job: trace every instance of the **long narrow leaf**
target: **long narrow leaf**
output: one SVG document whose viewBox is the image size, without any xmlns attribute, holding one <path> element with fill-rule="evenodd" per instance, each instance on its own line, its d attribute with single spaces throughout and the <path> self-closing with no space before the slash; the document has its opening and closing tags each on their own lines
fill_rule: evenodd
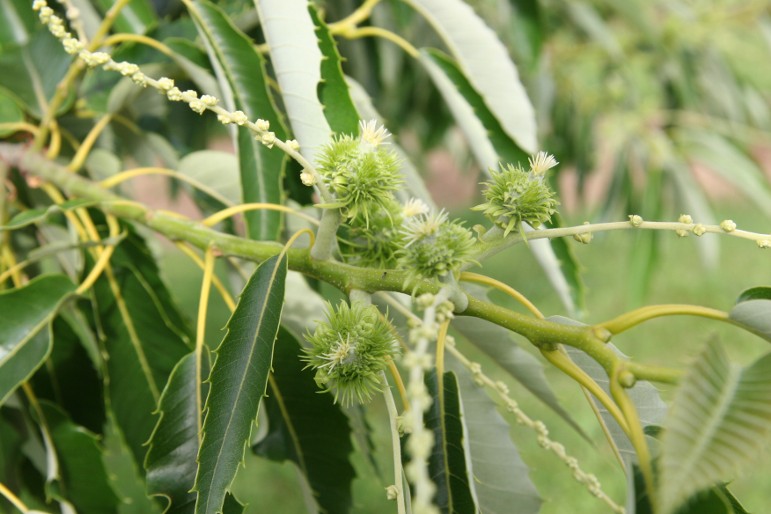
<svg viewBox="0 0 771 514">
<path fill-rule="evenodd" d="M 319 508 L 324 512 L 343 514 L 350 511 L 352 506 L 351 487 L 355 474 L 349 459 L 352 452 L 351 433 L 346 417 L 334 402 L 331 394 L 320 394 L 311 372 L 304 369 L 299 357 L 302 347 L 288 331 L 281 329 L 277 340 L 273 364 L 274 369 L 265 403 L 269 421 L 269 433 L 253 449 L 257 454 L 279 462 L 290 460 L 294 462 L 307 481 Z"/>
<path fill-rule="evenodd" d="M 313 163 L 318 150 L 329 141 L 331 130 L 324 113 L 324 109 L 317 95 L 317 89 L 321 81 L 321 63 L 323 56 L 319 48 L 314 25 L 309 13 L 306 0 L 284 0 L 280 1 L 255 1 L 262 24 L 262 28 L 270 50 L 271 61 L 279 85 L 289 121 L 295 137 L 300 144 L 302 155 Z"/>
<path fill-rule="evenodd" d="M 44 275 L 33 280 L 23 287 L 0 292 L 0 360 L 0 404 L 4 403 L 8 396 L 44 362 L 51 351 L 52 335 L 49 328 L 52 320 L 61 304 L 74 292 L 75 285 L 65 275 Z"/>
<path fill-rule="evenodd" d="M 662 514 L 669 514 L 696 492 L 717 483 L 729 480 L 748 468 L 771 438 L 771 354 L 767 354 L 745 369 L 731 364 L 722 348 L 717 343 L 709 343 L 680 384 L 665 424 L 665 431 L 662 437 L 662 451 L 659 463 L 660 474 L 659 507 Z"/>
<path fill-rule="evenodd" d="M 265 395 L 282 307 L 287 269 L 287 258 L 283 255 L 272 257 L 259 266 L 243 290 L 237 306 L 227 325 L 228 332 L 216 351 L 216 359 L 209 378 L 210 388 L 206 403 L 206 415 L 203 425 L 203 438 L 198 456 L 198 469 L 194 487 L 198 494 L 195 511 L 198 514 L 213 514 L 220 511 L 244 455 L 258 411 L 261 398 Z"/>
<path fill-rule="evenodd" d="M 232 110 L 238 109 L 244 111 L 251 120 L 264 119 L 270 122 L 270 130 L 283 140 L 286 136 L 267 84 L 264 58 L 255 49 L 253 44 L 228 18 L 217 6 L 204 0 L 193 2 L 188 2 L 188 8 L 206 45 L 210 58 L 214 62 L 221 89 L 229 91 L 233 105 L 227 105 Z M 235 140 L 237 144 L 244 202 L 282 203 L 282 180 L 285 162 L 282 152 L 273 151 L 254 139 L 253 135 L 245 128 L 238 128 Z M 280 212 L 259 210 L 245 213 L 250 238 L 261 240 L 274 240 L 278 237 L 281 225 Z"/>
</svg>

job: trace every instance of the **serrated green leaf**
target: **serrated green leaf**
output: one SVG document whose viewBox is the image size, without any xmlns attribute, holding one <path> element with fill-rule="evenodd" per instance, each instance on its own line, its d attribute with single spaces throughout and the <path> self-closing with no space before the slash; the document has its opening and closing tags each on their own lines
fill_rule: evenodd
<svg viewBox="0 0 771 514">
<path fill-rule="evenodd" d="M 295 137 L 301 146 L 300 151 L 304 157 L 313 163 L 320 148 L 330 141 L 331 129 L 324 114 L 324 110 L 316 92 L 321 80 L 321 64 L 323 56 L 319 48 L 314 24 L 308 11 L 308 3 L 303 0 L 287 0 L 278 2 L 255 2 L 260 18 L 263 31 L 270 50 L 271 61 L 281 92 L 288 119 Z"/>
<path fill-rule="evenodd" d="M 447 358 L 448 367 L 457 374 L 462 410 L 462 419 L 465 429 L 470 466 L 471 483 L 480 514 L 535 514 L 539 512 L 542 500 L 529 477 L 529 468 L 523 461 L 510 437 L 510 426 L 498 412 L 495 402 L 486 394 L 485 390 L 475 383 L 468 370 L 453 358 Z"/>
<path fill-rule="evenodd" d="M 116 249 L 111 260 L 112 271 L 118 286 L 119 296 L 112 289 L 107 278 L 101 277 L 94 286 L 95 313 L 98 317 L 97 330 L 102 340 L 103 349 L 110 356 L 106 363 L 106 389 L 110 407 L 127 445 L 131 450 L 137 466 L 143 465 L 147 449 L 145 445 L 155 425 L 153 414 L 157 407 L 161 392 L 173 368 L 182 357 L 190 351 L 190 334 L 161 278 L 153 257 L 141 238 L 128 228 L 128 235 Z"/>
<path fill-rule="evenodd" d="M 428 391 L 433 400 L 425 415 L 424 421 L 427 429 L 432 431 L 434 436 L 434 446 L 428 462 L 431 479 L 438 489 L 433 502 L 445 513 L 477 513 L 477 507 L 471 487 L 466 444 L 468 437 L 464 427 L 457 378 L 452 371 L 445 372 L 440 381 L 434 369 L 426 374 L 425 380 Z"/>
<path fill-rule="evenodd" d="M 312 22 L 315 26 L 320 50 L 323 56 L 320 67 L 321 79 L 318 88 L 318 97 L 324 108 L 324 113 L 331 130 L 338 134 L 347 134 L 356 135 L 358 131 L 358 124 L 360 117 L 352 100 L 348 86 L 344 76 L 341 64 L 342 59 L 334 39 L 330 33 L 326 24 L 319 18 L 316 8 L 309 2 L 308 7 Z"/>
<path fill-rule="evenodd" d="M 170 375 L 168 382 L 161 396 L 158 409 L 159 415 L 158 422 L 148 442 L 148 449 L 145 464 L 148 495 L 164 496 L 169 502 L 164 514 L 177 514 L 194 512 L 196 496 L 192 491 L 197 468 L 196 459 L 199 449 L 199 423 L 202 407 L 198 394 L 205 395 L 206 384 L 199 385 L 200 377 L 195 353 L 190 353 L 181 359 Z M 201 376 L 208 376 L 209 367 L 207 353 L 202 356 Z"/>
<path fill-rule="evenodd" d="M 257 454 L 279 462 L 290 460 L 295 463 L 307 481 L 313 493 L 314 498 L 322 512 L 341 513 L 350 512 L 352 507 L 351 487 L 355 474 L 349 459 L 352 452 L 351 431 L 346 417 L 335 403 L 331 394 L 319 394 L 312 372 L 305 370 L 299 358 L 301 347 L 297 340 L 286 330 L 280 329 L 273 361 L 274 370 L 270 381 L 268 395 L 264 400 L 269 422 L 268 435 L 254 447 L 253 451 Z"/>
<path fill-rule="evenodd" d="M 63 275 L 44 275 L 34 279 L 22 287 L 0 292 L 0 359 L 0 406 L 17 387 L 31 376 L 36 369 L 46 360 L 51 350 L 52 338 L 50 327 L 51 322 L 62 303 L 75 291 L 75 286 L 69 278 Z"/>
<path fill-rule="evenodd" d="M 206 45 L 210 58 L 215 65 L 220 86 L 230 110 L 243 110 L 250 120 L 263 119 L 269 121 L 271 130 L 282 140 L 286 137 L 281 119 L 275 107 L 266 79 L 265 62 L 261 54 L 257 52 L 251 40 L 245 36 L 215 4 L 202 0 L 188 3 L 188 9 Z M 269 148 L 254 139 L 253 134 L 243 127 L 237 129 L 234 140 L 237 146 L 243 203 L 282 203 L 282 181 L 285 165 L 285 157 L 283 153 Z M 245 213 L 249 238 L 260 240 L 276 240 L 280 234 L 282 216 L 278 211 L 256 210 Z"/>
<path fill-rule="evenodd" d="M 500 122 L 505 133 L 515 141 L 519 147 L 532 154 L 537 151 L 537 136 L 535 111 L 519 78 L 518 72 L 507 51 L 496 35 L 473 10 L 469 5 L 460 0 L 408 0 L 433 27 L 446 44 L 459 63 L 463 73 L 482 97 L 486 105 Z"/>
<path fill-rule="evenodd" d="M 695 493 L 717 483 L 729 480 L 748 468 L 771 437 L 771 353 L 763 356 L 746 369 L 730 363 L 723 349 L 716 343 L 709 343 L 679 385 L 670 412 L 665 422 L 659 466 L 660 473 L 658 503 L 661 513 L 666 514 L 673 512 Z"/>
<path fill-rule="evenodd" d="M 453 328 L 457 329 L 468 341 L 488 355 L 503 369 L 536 397 L 561 417 L 582 436 L 587 438 L 585 433 L 569 413 L 562 406 L 546 378 L 542 363 L 536 358 L 518 345 L 509 331 L 489 322 L 477 318 L 465 317 L 458 317 L 453 322 Z"/>
<path fill-rule="evenodd" d="M 228 332 L 216 352 L 216 358 L 209 378 L 210 388 L 206 403 L 206 414 L 203 425 L 203 438 L 198 456 L 198 469 L 194 488 L 198 493 L 195 512 L 199 514 L 212 514 L 221 511 L 225 496 L 232 484 L 237 469 L 243 458 L 258 411 L 260 402 L 266 391 L 283 302 L 287 263 L 286 255 L 272 257 L 259 266 L 243 290 L 237 306 L 227 325 Z"/>
<path fill-rule="evenodd" d="M 61 478 L 53 485 L 56 490 L 55 496 L 70 502 L 79 512 L 99 514 L 108 514 L 116 511 L 120 501 L 111 487 L 107 472 L 102 460 L 103 450 L 98 441 L 98 437 L 84 428 L 73 423 L 59 407 L 46 401 L 41 401 L 40 405 L 57 454 Z"/>
</svg>

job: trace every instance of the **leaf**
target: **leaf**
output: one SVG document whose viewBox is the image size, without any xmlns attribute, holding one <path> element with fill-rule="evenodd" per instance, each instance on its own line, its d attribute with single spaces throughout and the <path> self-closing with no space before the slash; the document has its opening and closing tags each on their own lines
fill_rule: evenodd
<svg viewBox="0 0 771 514">
<path fill-rule="evenodd" d="M 316 9 L 309 3 L 308 8 L 312 21 L 316 27 L 316 35 L 318 39 L 319 48 L 323 56 L 320 66 L 321 80 L 318 86 L 318 97 L 324 108 L 324 113 L 331 130 L 338 134 L 347 134 L 356 135 L 358 131 L 358 124 L 360 117 L 352 100 L 347 82 L 343 74 L 341 63 L 342 59 L 334 39 L 330 33 L 328 27 L 319 17 Z"/>
<path fill-rule="evenodd" d="M 586 438 L 586 434 L 567 411 L 562 406 L 546 378 L 542 363 L 536 358 L 518 345 L 509 331 L 482 319 L 469 317 L 459 317 L 453 320 L 453 327 L 459 331 L 469 342 L 488 355 L 503 369 L 536 397 L 562 417 L 569 425 Z"/>
<path fill-rule="evenodd" d="M 771 342 L 771 287 L 756 287 L 743 291 L 738 299 L 736 304 L 729 313 L 729 318 L 733 321 L 747 330 Z"/>
<path fill-rule="evenodd" d="M 267 436 L 252 448 L 255 453 L 277 462 L 293 461 L 312 489 L 314 499 L 322 512 L 341 513 L 350 512 L 352 507 L 351 487 L 355 475 L 353 467 L 349 459 L 353 449 L 348 421 L 329 393 L 320 394 L 312 373 L 305 370 L 299 358 L 301 351 L 300 343 L 287 331 L 281 328 L 276 345 L 273 366 L 274 370 L 269 385 L 269 394 L 264 400 L 269 422 L 269 430 Z"/>
<path fill-rule="evenodd" d="M 7 123 L 18 123 L 24 121 L 24 113 L 12 94 L 4 88 L 0 87 L 0 124 Z M 0 137 L 4 137 L 14 133 L 16 130 L 9 129 L 5 130 L 0 130 Z"/>
<path fill-rule="evenodd" d="M 147 449 L 145 445 L 155 426 L 153 414 L 157 407 L 161 392 L 173 368 L 182 357 L 190 351 L 190 334 L 161 278 L 153 257 L 142 239 L 127 226 L 128 235 L 115 250 L 110 262 L 117 289 L 113 290 L 105 275 L 96 282 L 93 292 L 97 330 L 102 340 L 103 350 L 107 353 L 105 386 L 108 403 L 127 446 L 131 451 L 137 466 L 143 466 Z"/>
<path fill-rule="evenodd" d="M 83 199 L 72 199 L 59 204 L 53 204 L 48 207 L 32 209 L 24 211 L 16 215 L 6 224 L 0 226 L 0 231 L 5 230 L 15 230 L 39 222 L 44 221 L 51 215 L 56 213 L 65 212 L 76 209 L 93 205 L 97 203 L 96 201 Z"/>
<path fill-rule="evenodd" d="M 107 472 L 102 460 L 103 450 L 100 446 L 97 435 L 72 422 L 60 408 L 50 402 L 42 401 L 40 405 L 57 453 L 61 477 L 53 486 L 57 489 L 55 496 L 72 503 L 78 512 L 105 514 L 115 512 L 120 501 L 111 487 Z"/>
<path fill-rule="evenodd" d="M 121 10 L 116 19 L 115 24 L 115 28 L 119 32 L 123 32 L 140 34 L 144 34 L 150 30 L 157 22 L 154 9 L 151 4 L 150 0 L 130 0 Z M 110 0 L 97 0 L 96 3 L 103 11 L 107 12 L 116 4 Z"/>
<path fill-rule="evenodd" d="M 210 388 L 206 403 L 206 414 L 203 425 L 203 438 L 198 457 L 198 469 L 194 488 L 198 492 L 195 513 L 207 514 L 221 511 L 225 495 L 231 486 L 237 469 L 243 458 L 258 411 L 261 398 L 265 395 L 284 296 L 284 287 L 287 270 L 287 260 L 285 255 L 270 258 L 257 268 L 242 292 L 237 306 L 227 325 L 228 332 L 215 352 L 217 356 L 209 378 Z"/>
<path fill-rule="evenodd" d="M 427 388 L 433 400 L 425 415 L 424 421 L 427 429 L 432 430 L 434 437 L 434 446 L 428 462 L 431 480 L 436 484 L 437 490 L 434 502 L 444 513 L 476 513 L 477 508 L 471 486 L 469 474 L 469 465 L 466 459 L 467 450 L 465 446 L 468 437 L 463 422 L 457 379 L 454 373 L 450 371 L 443 373 L 442 380 L 438 380 L 436 369 L 426 373 L 425 379 Z"/>
<path fill-rule="evenodd" d="M 270 128 L 280 140 L 286 137 L 281 118 L 276 109 L 266 81 L 265 61 L 250 39 L 234 26 L 229 18 L 214 4 L 204 0 L 187 3 L 188 9 L 205 44 L 211 60 L 215 68 L 220 86 L 224 94 L 228 109 L 244 111 L 250 120 L 263 119 L 270 123 Z M 282 184 L 285 162 L 284 153 L 272 150 L 256 140 L 250 131 L 243 127 L 237 129 L 235 140 L 238 152 L 243 203 L 265 203 L 282 204 Z M 249 237 L 258 240 L 277 240 L 281 227 L 281 215 L 278 211 L 256 210 L 245 213 Z"/>
<path fill-rule="evenodd" d="M 145 463 L 148 494 L 165 497 L 169 503 L 164 514 L 177 514 L 193 512 L 197 495 L 192 491 L 197 468 L 196 459 L 199 449 L 199 423 L 202 406 L 199 400 L 199 378 L 195 353 L 190 353 L 181 359 L 170 375 L 168 382 L 161 396 L 158 409 L 159 419 L 148 443 L 149 446 Z M 202 376 L 209 375 L 208 354 L 203 354 Z"/>
<path fill-rule="evenodd" d="M 467 437 L 465 441 L 470 459 L 469 465 L 472 485 L 480 514 L 534 514 L 539 512 L 542 501 L 528 474 L 530 470 L 522 460 L 509 434 L 510 426 L 498 412 L 495 404 L 482 388 L 475 383 L 466 368 L 453 358 L 448 358 L 448 368 L 456 373 L 459 387 L 462 411 L 462 419 Z"/>
<path fill-rule="evenodd" d="M 9 44 L 25 45 L 29 39 L 29 33 L 33 31 L 38 23 L 33 11 L 25 4 L 12 0 L 0 0 L 0 45 L 4 47 Z"/>
<path fill-rule="evenodd" d="M 321 64 L 323 56 L 319 48 L 314 26 L 305 0 L 285 0 L 278 2 L 255 2 L 257 7 L 266 41 L 269 46 L 272 65 L 279 85 L 289 121 L 294 135 L 301 147 L 300 151 L 305 158 L 313 163 L 320 148 L 330 141 L 331 129 L 324 114 L 324 109 L 318 98 L 317 89 L 321 80 Z"/>
<path fill-rule="evenodd" d="M 0 354 L 0 405 L 4 403 L 10 394 L 22 383 L 27 380 L 48 357 L 51 350 L 52 336 L 50 325 L 62 303 L 74 293 L 75 287 L 71 280 L 63 275 L 43 275 L 32 280 L 25 286 L 5 291 L 0 291 Z"/>
<path fill-rule="evenodd" d="M 709 343 L 679 385 L 670 412 L 664 425 L 665 430 L 661 439 L 662 449 L 659 465 L 660 474 L 658 503 L 663 514 L 670 514 L 695 493 L 714 484 L 727 481 L 743 471 L 747 471 L 771 437 L 771 354 L 765 355 L 746 368 L 731 364 L 722 348 L 717 343 Z"/>
<path fill-rule="evenodd" d="M 238 158 L 231 153 L 213 150 L 203 150 L 188 154 L 180 160 L 178 167 L 179 172 L 207 186 L 216 194 L 215 198 L 226 206 L 239 205 L 242 201 L 242 196 Z"/>
<path fill-rule="evenodd" d="M 634 386 L 626 391 L 634 404 L 643 427 L 660 425 L 666 413 L 667 407 L 661 398 L 659 392 L 649 381 L 638 381 Z M 620 453 L 625 465 L 629 466 L 636 458 L 636 454 L 632 445 L 625 433 L 610 414 L 603 406 L 593 399 L 595 405 L 600 414 L 614 444 Z M 584 352 L 573 347 L 565 346 L 568 356 L 602 388 L 606 393 L 610 394 L 608 377 L 606 372 L 597 362 Z M 550 316 L 548 320 L 570 325 L 583 325 L 582 323 L 560 316 Z M 606 345 L 621 357 L 627 357 L 611 343 Z"/>
<path fill-rule="evenodd" d="M 452 54 L 457 60 L 463 73 L 482 97 L 485 103 L 501 124 L 505 133 L 515 141 L 520 148 L 531 154 L 537 151 L 537 136 L 535 111 L 519 78 L 518 72 L 505 47 L 495 34 L 473 10 L 469 5 L 460 0 L 411 0 L 409 1 L 433 27 L 449 48 Z"/>
</svg>

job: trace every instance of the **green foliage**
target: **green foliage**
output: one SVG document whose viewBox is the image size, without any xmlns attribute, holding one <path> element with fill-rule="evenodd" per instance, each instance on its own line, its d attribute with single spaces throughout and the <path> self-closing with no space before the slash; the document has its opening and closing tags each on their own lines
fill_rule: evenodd
<svg viewBox="0 0 771 514">
<path fill-rule="evenodd" d="M 771 127 L 771 75 L 759 67 L 769 26 L 768 13 L 752 4 L 737 11 L 732 2 L 575 2 L 559 5 L 531 0 L 426 0 L 343 2 L 82 1 L 0 0 L 0 408 L 0 511 L 144 514 L 249 512 L 231 490 L 282 513 L 290 495 L 309 512 L 486 513 L 625 512 L 629 514 L 746 513 L 736 478 L 748 472 L 771 440 L 770 293 L 765 255 L 771 190 L 759 158 Z M 725 280 L 732 290 L 697 295 L 706 305 L 683 305 L 674 281 L 661 293 L 667 303 L 623 311 L 623 301 L 643 305 L 665 254 L 693 263 L 681 240 L 698 238 L 706 282 Z M 757 206 L 748 220 L 717 222 L 714 202 L 692 171 L 707 166 Z M 601 272 L 629 264 L 612 282 L 604 275 L 584 318 L 583 270 L 576 256 L 590 241 L 602 247 Z M 482 185 L 461 202 L 479 212 L 452 214 L 428 192 L 452 183 L 455 167 Z M 557 210 L 580 199 L 596 167 L 609 178 L 599 208 L 593 223 Z M 684 335 L 650 335 L 653 319 L 685 314 L 696 318 Z M 744 242 L 719 269 L 717 236 Z M 599 237 L 609 231 L 632 231 L 631 255 L 620 258 L 624 236 Z M 202 268 L 202 276 L 181 273 L 183 257 Z M 720 323 L 727 335 L 713 336 L 701 322 Z M 603 303 L 609 304 L 608 320 L 590 322 Z M 295 474 L 286 480 L 273 473 L 278 462 Z M 168 263 L 174 280 L 166 281 L 158 263 Z M 768 503 L 758 488 L 747 501 Z M 705 345 L 693 364 L 683 356 Z M 575 173 L 578 191 L 564 188 Z M 747 287 L 731 308 L 727 299 Z"/>
</svg>

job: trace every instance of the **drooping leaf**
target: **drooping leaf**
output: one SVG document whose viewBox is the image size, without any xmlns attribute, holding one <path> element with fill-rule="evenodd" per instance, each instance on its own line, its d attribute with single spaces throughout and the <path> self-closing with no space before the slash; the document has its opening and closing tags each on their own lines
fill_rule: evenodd
<svg viewBox="0 0 771 514">
<path fill-rule="evenodd" d="M 190 333 L 161 278 L 153 257 L 141 238 L 127 227 L 128 235 L 116 249 L 111 260 L 112 273 L 115 279 L 115 289 L 107 277 L 102 276 L 93 287 L 95 305 L 96 329 L 102 340 L 103 349 L 109 356 L 106 362 L 106 387 L 108 401 L 126 444 L 131 450 L 137 467 L 142 467 L 147 449 L 145 445 L 155 425 L 153 414 L 156 410 L 160 394 L 173 368 L 182 357 L 190 351 Z"/>
<path fill-rule="evenodd" d="M 535 487 L 529 477 L 529 468 L 522 460 L 516 447 L 510 437 L 510 426 L 497 411 L 496 405 L 481 387 L 476 384 L 467 369 L 454 358 L 447 358 L 448 368 L 456 372 L 459 389 L 462 411 L 462 419 L 467 437 L 464 441 L 468 448 L 471 482 L 480 514 L 535 514 L 539 512 L 542 501 Z"/>
<path fill-rule="evenodd" d="M 519 78 L 519 74 L 506 49 L 495 34 L 473 10 L 469 5 L 461 0 L 411 0 L 409 1 L 433 27 L 448 47 L 468 79 L 484 100 L 485 104 L 500 122 L 505 133 L 515 141 L 519 147 L 531 154 L 537 151 L 537 137 L 535 113 L 533 107 Z"/>
<path fill-rule="evenodd" d="M 145 463 L 147 474 L 147 490 L 150 495 L 165 497 L 168 502 L 165 514 L 179 514 L 193 512 L 197 495 L 192 490 L 197 467 L 196 460 L 199 448 L 199 425 L 202 406 L 199 395 L 205 396 L 208 384 L 199 384 L 200 379 L 198 371 L 195 353 L 190 353 L 181 359 L 170 375 L 168 382 L 161 396 L 158 409 L 159 413 L 158 422 L 148 442 L 148 450 Z M 205 351 L 202 357 L 201 376 L 209 376 L 208 355 Z"/>
<path fill-rule="evenodd" d="M 312 4 L 307 4 L 311 19 L 315 26 L 320 50 L 323 56 L 320 67 L 321 79 L 318 88 L 318 99 L 324 107 L 324 113 L 331 130 L 338 134 L 357 134 L 360 117 L 352 100 L 346 80 L 343 74 L 341 63 L 342 59 L 334 39 L 330 33 L 326 24 L 320 19 L 316 9 Z"/>
<path fill-rule="evenodd" d="M 75 287 L 71 280 L 63 275 L 43 275 L 32 280 L 25 286 L 0 292 L 0 359 L 0 404 L 4 403 L 8 396 L 38 368 L 47 358 L 51 350 L 52 336 L 50 326 L 52 320 L 62 303 L 73 294 Z"/>
<path fill-rule="evenodd" d="M 265 61 L 252 43 L 215 4 L 203 0 L 188 3 L 188 9 L 194 20 L 216 70 L 219 83 L 224 95 L 227 109 L 242 110 L 251 120 L 264 119 L 270 123 L 270 129 L 279 139 L 285 139 L 286 135 L 279 115 L 276 109 L 266 80 Z M 285 164 L 285 157 L 283 153 L 269 148 L 254 139 L 253 133 L 242 127 L 237 129 L 234 139 L 238 152 L 243 203 L 269 203 L 280 204 L 282 200 L 282 180 Z M 277 240 L 281 226 L 281 216 L 278 211 L 256 210 L 245 214 L 249 237 L 259 240 Z"/>
<path fill-rule="evenodd" d="M 62 410 L 50 402 L 42 401 L 40 405 L 58 457 L 60 473 L 60 478 L 54 485 L 56 490 L 54 495 L 72 503 L 78 512 L 85 512 L 97 514 L 108 514 L 116 511 L 119 501 L 110 483 L 107 472 L 102 460 L 103 450 L 98 441 L 98 437 L 84 428 L 73 423 Z"/>
<path fill-rule="evenodd" d="M 494 324 L 478 318 L 466 317 L 458 317 L 453 322 L 453 327 L 459 331 L 468 341 L 488 355 L 503 369 L 536 397 L 562 417 L 567 423 L 586 438 L 586 434 L 560 403 L 546 378 L 542 363 L 536 358 L 518 345 L 509 331 Z"/>
<path fill-rule="evenodd" d="M 288 0 L 277 2 L 255 2 L 257 7 L 266 41 L 270 49 L 271 64 L 275 72 L 293 134 L 301 146 L 300 153 L 313 164 L 320 147 L 328 143 L 331 135 L 331 129 L 324 114 L 324 109 L 318 97 L 317 90 L 321 80 L 321 63 L 323 56 L 319 48 L 315 28 L 309 12 L 307 2 L 303 0 Z"/>
<path fill-rule="evenodd" d="M 716 343 L 709 343 L 680 383 L 669 414 L 664 425 L 665 430 L 661 438 L 662 448 L 659 463 L 660 474 L 658 504 L 663 514 L 672 513 L 695 493 L 717 483 L 729 480 L 747 469 L 771 438 L 771 354 L 765 355 L 746 368 L 731 364 L 722 348 Z"/>
<path fill-rule="evenodd" d="M 440 381 L 435 370 L 431 370 L 425 377 L 426 385 L 433 401 L 425 415 L 424 421 L 427 429 L 432 430 L 434 437 L 434 446 L 428 462 L 431 479 L 438 489 L 433 502 L 445 513 L 477 513 L 477 507 L 472 489 L 466 445 L 469 438 L 465 430 L 457 379 L 453 372 L 445 372 Z"/>
<path fill-rule="evenodd" d="M 227 325 L 228 332 L 216 352 L 216 358 L 209 378 L 210 388 L 206 403 L 206 414 L 203 425 L 203 438 L 198 456 L 198 470 L 195 481 L 195 489 L 198 493 L 195 512 L 199 514 L 220 512 L 226 493 L 231 486 L 237 469 L 243 458 L 258 411 L 260 402 L 265 393 L 271 368 L 275 342 L 282 307 L 287 266 L 286 255 L 272 257 L 259 266 L 243 290 L 237 306 Z"/>
<path fill-rule="evenodd" d="M 276 345 L 273 363 L 274 370 L 269 385 L 268 395 L 264 400 L 269 422 L 268 435 L 253 448 L 254 453 L 278 462 L 293 461 L 307 481 L 322 512 L 341 513 L 350 512 L 352 507 L 351 486 L 355 473 L 349 459 L 352 451 L 351 432 L 346 417 L 334 402 L 331 393 L 320 394 L 311 371 L 303 370 L 304 365 L 300 360 L 301 346 L 289 332 L 281 328 Z"/>
</svg>

